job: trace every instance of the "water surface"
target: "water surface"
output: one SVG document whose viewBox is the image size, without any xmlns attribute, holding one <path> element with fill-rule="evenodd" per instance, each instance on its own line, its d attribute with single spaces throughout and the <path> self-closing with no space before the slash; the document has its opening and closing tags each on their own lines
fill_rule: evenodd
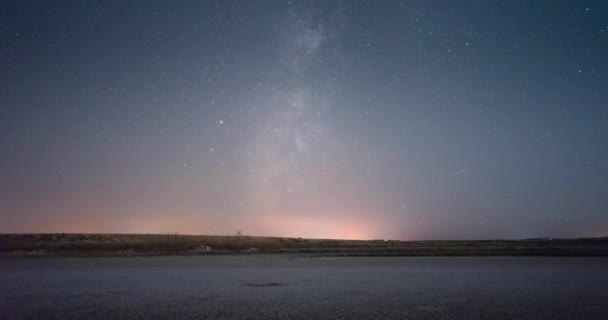
<svg viewBox="0 0 608 320">
<path fill-rule="evenodd" d="M 246 255 L 242 256 L 70 258 L 54 258 L 0 259 L 0 318 L 9 319 L 314 319 L 608 319 L 608 258 L 442 257 L 378 257 L 328 258 Z"/>
</svg>

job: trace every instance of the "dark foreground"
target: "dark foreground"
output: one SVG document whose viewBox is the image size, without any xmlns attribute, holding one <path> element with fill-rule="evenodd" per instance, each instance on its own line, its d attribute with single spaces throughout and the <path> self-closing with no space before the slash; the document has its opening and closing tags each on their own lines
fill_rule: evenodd
<svg viewBox="0 0 608 320">
<path fill-rule="evenodd" d="M 307 254 L 321 256 L 589 256 L 608 256 L 608 238 L 552 239 L 496 240 L 436 241 L 361 240 L 313 239 L 274 237 L 224 236 L 161 234 L 0 234 L 0 256 L 141 256 L 164 255 L 204 255 L 256 253 L 274 253 Z"/>
<path fill-rule="evenodd" d="M 448 257 L 358 257 L 322 258 L 256 255 L 227 256 L 175 257 L 54 258 L 0 258 L 0 318 L 5 319 L 529 319 L 605 319 L 608 314 L 608 258 Z"/>
</svg>

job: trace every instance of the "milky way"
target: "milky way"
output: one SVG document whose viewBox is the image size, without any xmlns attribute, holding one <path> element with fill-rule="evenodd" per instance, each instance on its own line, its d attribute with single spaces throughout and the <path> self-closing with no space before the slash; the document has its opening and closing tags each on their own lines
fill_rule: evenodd
<svg viewBox="0 0 608 320">
<path fill-rule="evenodd" d="M 244 234 L 345 238 L 451 239 L 600 236 L 608 234 L 608 110 L 605 105 L 608 82 L 608 6 L 602 1 L 493 2 L 403 1 L 172 1 L 79 3 L 14 1 L 1 4 L 0 86 L 0 232 L 119 232 L 233 234 L 240 229 Z"/>
</svg>

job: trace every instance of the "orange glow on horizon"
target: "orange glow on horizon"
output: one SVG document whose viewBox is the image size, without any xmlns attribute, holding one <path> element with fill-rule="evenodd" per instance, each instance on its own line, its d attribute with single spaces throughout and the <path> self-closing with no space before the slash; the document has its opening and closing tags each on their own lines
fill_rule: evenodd
<svg viewBox="0 0 608 320">
<path fill-rule="evenodd" d="M 170 218 L 164 216 L 148 217 L 144 222 L 140 219 L 124 224 L 121 232 L 132 233 L 162 233 L 175 232 L 183 234 L 233 235 L 240 229 L 244 235 L 259 236 L 293 237 L 326 239 L 364 240 L 373 239 L 377 233 L 377 226 L 369 222 L 348 220 L 302 216 L 291 216 L 269 215 L 260 217 L 252 217 L 251 221 L 243 221 L 242 225 L 237 226 L 227 223 L 217 225 L 196 222 L 191 218 L 184 217 L 180 219 Z"/>
<path fill-rule="evenodd" d="M 302 216 L 285 217 L 281 216 L 266 217 L 264 224 L 268 226 L 268 230 L 259 230 L 263 233 L 275 236 L 332 239 L 363 240 L 373 239 L 376 226 L 367 222 L 357 221 L 356 222 L 325 218 L 311 218 Z"/>
<path fill-rule="evenodd" d="M 172 233 L 198 235 L 235 235 L 237 230 L 241 230 L 243 235 L 259 236 L 330 239 L 366 240 L 387 237 L 383 234 L 381 226 L 366 219 L 350 217 L 346 219 L 337 218 L 337 214 L 333 216 L 310 215 L 306 213 L 288 214 L 273 214 L 241 216 L 232 220 L 224 220 L 221 215 L 206 217 L 186 211 L 182 214 L 148 214 L 134 210 L 129 212 L 136 212 L 131 215 L 124 214 L 123 219 L 104 219 L 103 209 L 99 212 L 86 218 L 71 214 L 58 215 L 35 228 L 17 228 L 16 232 L 53 233 L 121 233 L 144 234 L 163 234 Z"/>
</svg>

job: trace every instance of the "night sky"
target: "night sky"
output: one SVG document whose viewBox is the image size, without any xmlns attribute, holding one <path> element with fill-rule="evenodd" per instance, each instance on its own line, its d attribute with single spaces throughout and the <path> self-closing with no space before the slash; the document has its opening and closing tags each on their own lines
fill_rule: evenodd
<svg viewBox="0 0 608 320">
<path fill-rule="evenodd" d="M 16 1 L 0 3 L 0 232 L 65 232 L 235 234 L 335 238 L 384 239 L 453 239 L 608 236 L 608 1 L 95 1 Z"/>
</svg>

